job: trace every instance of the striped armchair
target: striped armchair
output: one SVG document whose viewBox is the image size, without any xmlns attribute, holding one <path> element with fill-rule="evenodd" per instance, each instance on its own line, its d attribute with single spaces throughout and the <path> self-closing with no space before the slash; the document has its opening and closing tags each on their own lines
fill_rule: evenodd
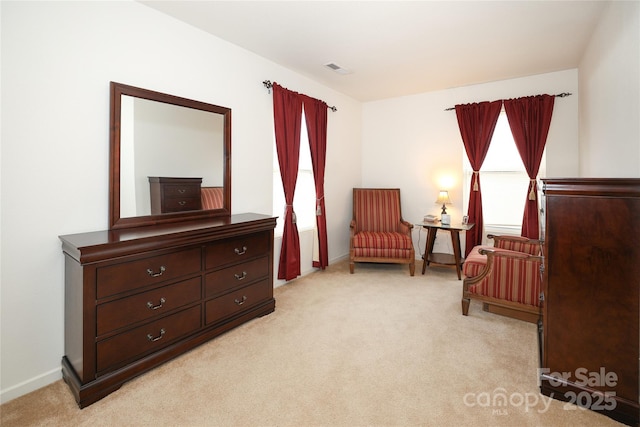
<svg viewBox="0 0 640 427">
<path fill-rule="evenodd" d="M 475 246 L 464 261 L 463 268 L 464 276 L 462 302 L 462 314 L 467 316 L 471 299 L 482 301 L 484 310 L 494 313 L 508 316 L 534 323 L 539 320 L 540 315 L 541 269 L 542 262 L 540 241 L 514 236 L 497 236 L 489 235 L 488 237 L 494 240 L 494 246 Z"/>
<path fill-rule="evenodd" d="M 415 266 L 415 254 L 411 236 L 412 224 L 402 219 L 399 189 L 375 189 L 353 188 L 353 218 L 350 225 L 350 274 L 354 273 L 355 262 L 394 263 L 409 264 L 410 275 L 414 276 Z"/>
</svg>

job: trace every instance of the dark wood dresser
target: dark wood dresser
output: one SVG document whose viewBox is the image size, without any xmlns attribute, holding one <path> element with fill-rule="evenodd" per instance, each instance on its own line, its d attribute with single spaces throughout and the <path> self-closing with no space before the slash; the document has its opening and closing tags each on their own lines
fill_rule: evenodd
<svg viewBox="0 0 640 427">
<path fill-rule="evenodd" d="M 640 179 L 547 179 L 543 179 L 544 247 L 545 266 L 543 285 L 543 308 L 541 392 L 548 396 L 592 409 L 623 423 L 637 426 L 639 422 L 640 302 Z"/>
<path fill-rule="evenodd" d="M 151 215 L 157 214 L 198 210 L 202 209 L 201 194 L 201 188 L 202 178 L 183 178 L 161 177 L 149 177 L 151 205 Z"/>
<path fill-rule="evenodd" d="M 273 284 L 273 232 L 277 218 L 256 214 L 243 214 L 223 217 L 160 225 L 60 236 L 65 257 L 65 355 L 62 360 L 63 378 L 69 385 L 80 407 L 85 407 L 119 388 L 123 383 L 247 321 L 274 311 Z"/>
</svg>

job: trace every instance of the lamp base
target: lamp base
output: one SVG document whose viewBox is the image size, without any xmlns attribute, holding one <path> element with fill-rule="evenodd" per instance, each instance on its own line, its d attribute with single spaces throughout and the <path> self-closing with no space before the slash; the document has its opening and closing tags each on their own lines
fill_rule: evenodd
<svg viewBox="0 0 640 427">
<path fill-rule="evenodd" d="M 451 216 L 448 214 L 442 214 L 441 217 L 441 224 L 446 225 L 450 225 L 451 223 Z"/>
</svg>

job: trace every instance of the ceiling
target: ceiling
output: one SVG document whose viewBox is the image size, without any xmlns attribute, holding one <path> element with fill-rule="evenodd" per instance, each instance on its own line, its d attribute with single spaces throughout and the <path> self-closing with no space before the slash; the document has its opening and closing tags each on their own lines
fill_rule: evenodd
<svg viewBox="0 0 640 427">
<path fill-rule="evenodd" d="M 148 6 L 219 37 L 363 102 L 563 70 L 577 67 L 590 37 L 607 2 L 603 1 L 140 1 Z M 347 70 L 349 74 L 340 74 L 325 67 L 326 63 L 334 63 Z"/>
</svg>

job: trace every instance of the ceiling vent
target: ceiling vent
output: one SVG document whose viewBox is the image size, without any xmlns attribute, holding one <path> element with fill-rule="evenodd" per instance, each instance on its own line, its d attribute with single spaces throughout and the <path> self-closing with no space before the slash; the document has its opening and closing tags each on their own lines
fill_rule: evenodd
<svg viewBox="0 0 640 427">
<path fill-rule="evenodd" d="M 349 74 L 352 72 L 332 62 L 325 64 L 324 65 L 324 66 L 339 74 L 346 75 L 344 74 Z"/>
</svg>

